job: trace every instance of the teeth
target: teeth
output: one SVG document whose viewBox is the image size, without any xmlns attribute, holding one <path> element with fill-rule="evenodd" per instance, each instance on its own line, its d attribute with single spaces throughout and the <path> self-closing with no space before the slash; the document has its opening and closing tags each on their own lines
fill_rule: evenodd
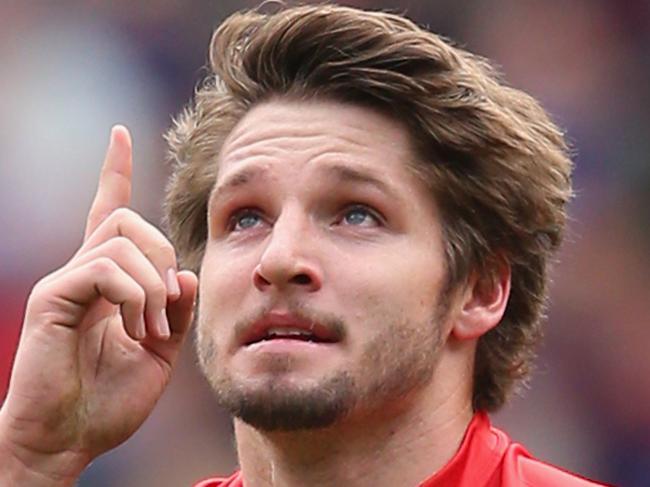
<svg viewBox="0 0 650 487">
<path fill-rule="evenodd" d="M 267 336 L 310 336 L 311 334 L 310 332 L 302 329 L 287 327 L 272 327 L 267 330 Z"/>
</svg>

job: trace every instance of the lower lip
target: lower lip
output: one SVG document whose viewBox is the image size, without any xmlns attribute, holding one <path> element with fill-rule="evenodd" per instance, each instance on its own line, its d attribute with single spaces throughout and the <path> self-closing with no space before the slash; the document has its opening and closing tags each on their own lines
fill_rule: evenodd
<svg viewBox="0 0 650 487">
<path fill-rule="evenodd" d="M 254 353 L 281 353 L 300 352 L 313 353 L 331 350 L 337 345 L 334 343 L 305 341 L 293 339 L 275 339 L 271 340 L 266 340 L 247 345 L 244 349 L 249 352 Z"/>
</svg>

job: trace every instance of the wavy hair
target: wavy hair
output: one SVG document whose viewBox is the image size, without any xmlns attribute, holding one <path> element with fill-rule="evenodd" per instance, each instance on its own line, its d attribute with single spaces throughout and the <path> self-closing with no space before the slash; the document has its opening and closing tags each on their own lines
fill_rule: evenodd
<svg viewBox="0 0 650 487">
<path fill-rule="evenodd" d="M 503 405 L 514 386 L 528 375 L 541 332 L 541 323 L 547 292 L 549 262 L 561 241 L 566 218 L 566 205 L 572 194 L 570 178 L 572 166 L 563 134 L 532 96 L 506 85 L 487 60 L 459 48 L 401 16 L 332 5 L 289 7 L 268 15 L 253 11 L 236 13 L 223 22 L 211 38 L 209 74 L 166 135 L 174 168 L 165 199 L 166 227 L 184 265 L 198 271 L 207 238 L 207 200 L 217 176 L 217 160 L 222 144 L 232 129 L 252 107 L 269 99 L 327 99 L 370 107 L 402 122 L 410 134 L 419 160 L 415 168 L 429 186 L 442 214 L 449 291 L 466 281 L 473 272 L 490 281 L 495 275 L 497 267 L 507 261 L 512 273 L 511 294 L 502 321 L 478 340 L 474 371 L 473 408 L 493 411 Z"/>
</svg>

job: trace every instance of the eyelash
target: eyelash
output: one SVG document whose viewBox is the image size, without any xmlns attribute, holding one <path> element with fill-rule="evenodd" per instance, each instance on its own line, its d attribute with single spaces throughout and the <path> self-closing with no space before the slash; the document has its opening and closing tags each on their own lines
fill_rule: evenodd
<svg viewBox="0 0 650 487">
<path fill-rule="evenodd" d="M 252 227 L 237 229 L 237 226 L 241 218 L 247 216 L 251 216 L 258 217 L 261 221 L 263 218 L 259 211 L 254 208 L 243 208 L 234 212 L 228 219 L 227 226 L 226 228 L 228 232 L 232 232 L 245 230 Z"/>
<path fill-rule="evenodd" d="M 236 228 L 243 217 L 250 216 L 256 217 L 260 219 L 260 221 L 264 221 L 264 218 L 259 210 L 254 208 L 243 208 L 233 212 L 231 216 L 228 219 L 226 229 L 229 233 L 247 230 L 256 227 L 257 223 L 249 227 L 243 228 Z M 384 218 L 379 212 L 364 204 L 355 204 L 347 205 L 340 213 L 335 222 L 337 224 L 346 224 L 345 220 L 346 216 L 355 211 L 361 211 L 365 212 L 373 219 L 376 226 L 380 226 L 384 224 Z M 364 225 L 359 225 L 347 224 L 349 226 L 362 226 Z"/>
<path fill-rule="evenodd" d="M 362 204 L 354 204 L 346 207 L 341 214 L 341 219 L 337 222 L 341 223 L 345 223 L 346 216 L 353 212 L 358 211 L 362 211 L 366 213 L 372 218 L 377 226 L 383 224 L 383 219 L 381 215 L 376 211 L 366 205 Z M 351 226 L 363 226 L 361 225 L 356 225 L 348 224 Z"/>
</svg>

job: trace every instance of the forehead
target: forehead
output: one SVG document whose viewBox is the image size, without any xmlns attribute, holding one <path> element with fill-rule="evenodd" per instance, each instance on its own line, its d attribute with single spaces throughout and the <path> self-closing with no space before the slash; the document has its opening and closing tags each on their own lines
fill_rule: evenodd
<svg viewBox="0 0 650 487">
<path fill-rule="evenodd" d="M 398 122 L 372 109 L 333 101 L 299 101 L 275 100 L 254 107 L 233 130 L 226 140 L 220 153 L 218 180 L 254 161 L 263 161 L 265 157 L 288 159 L 301 159 L 305 162 L 312 162 L 320 156 L 327 156 L 371 170 L 384 172 L 392 168 L 410 172 L 409 168 L 414 161 L 414 155 L 407 130 Z"/>
<path fill-rule="evenodd" d="M 422 218 L 429 218 L 431 231 L 439 232 L 438 206 L 430 187 L 414 169 L 419 162 L 413 149 L 409 132 L 402 124 L 379 112 L 359 106 L 329 101 L 291 101 L 277 100 L 262 104 L 252 109 L 233 130 L 225 142 L 219 157 L 217 178 L 209 196 L 208 207 L 215 212 L 233 202 L 258 198 L 275 201 L 300 200 L 307 202 L 327 202 L 337 198 L 360 198 L 392 210 L 394 215 L 400 214 L 404 221 L 414 217 L 413 225 L 421 227 Z"/>
</svg>

